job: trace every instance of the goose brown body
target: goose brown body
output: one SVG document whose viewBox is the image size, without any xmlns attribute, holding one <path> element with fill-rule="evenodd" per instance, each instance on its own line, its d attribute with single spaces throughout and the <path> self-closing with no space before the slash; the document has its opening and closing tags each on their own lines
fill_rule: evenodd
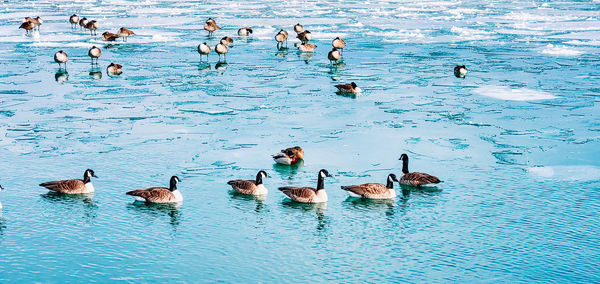
<svg viewBox="0 0 600 284">
<path fill-rule="evenodd" d="M 85 28 L 86 24 L 89 22 L 87 18 L 85 17 L 81 18 L 79 21 L 79 25 L 82 29 Z"/>
<path fill-rule="evenodd" d="M 79 21 L 79 16 L 75 14 L 74 14 L 70 16 L 69 21 L 73 27 L 74 24 L 75 25 L 77 25 Z"/>
<path fill-rule="evenodd" d="M 170 188 L 162 187 L 152 187 L 143 189 L 139 189 L 127 192 L 125 194 L 136 197 L 136 200 L 148 202 L 153 203 L 171 203 L 180 202 L 184 200 L 176 185 L 179 180 L 177 176 L 172 176 L 170 180 Z"/>
<path fill-rule="evenodd" d="M 135 33 L 129 29 L 125 28 L 126 27 L 121 27 L 119 30 L 119 36 L 123 38 L 123 41 L 127 41 L 127 38 L 132 35 L 135 35 Z"/>
<path fill-rule="evenodd" d="M 315 48 L 316 50 L 317 45 L 309 43 L 303 43 L 297 48 L 302 52 L 314 52 Z"/>
<path fill-rule="evenodd" d="M 378 183 L 368 183 L 357 185 L 341 186 L 341 190 L 342 189 L 360 197 L 370 199 L 390 199 L 396 197 L 396 193 L 393 187 L 393 182 L 396 181 L 397 182 L 396 176 L 393 174 L 388 175 L 387 185 L 382 184 Z"/>
<path fill-rule="evenodd" d="M 324 188 L 324 178 L 331 175 L 325 170 L 323 169 L 319 171 L 318 178 L 317 188 L 307 187 L 290 187 L 292 186 L 279 187 L 280 192 L 281 191 L 292 200 L 297 202 L 304 203 L 318 203 L 327 202 L 328 198 Z"/>
<path fill-rule="evenodd" d="M 107 68 L 107 73 L 111 75 L 120 75 L 122 72 L 122 65 L 114 63 L 110 63 Z"/>
<path fill-rule="evenodd" d="M 345 48 L 346 44 L 344 40 L 338 37 L 336 37 L 332 42 L 332 46 L 337 49 L 341 49 L 343 50 Z"/>
<path fill-rule="evenodd" d="M 105 31 L 102 35 L 102 39 L 105 41 L 114 41 L 119 38 L 119 35 L 114 33 L 106 32 Z"/>
<path fill-rule="evenodd" d="M 212 35 L 213 32 L 219 29 L 221 29 L 221 27 L 217 25 L 215 20 L 211 18 L 210 18 L 205 22 L 204 29 L 207 30 L 209 33 L 209 35 Z"/>
<path fill-rule="evenodd" d="M 362 92 L 362 88 L 361 90 L 354 82 L 349 83 L 351 84 L 343 84 L 335 85 L 336 88 L 341 92 L 346 93 L 350 93 L 357 94 Z"/>
<path fill-rule="evenodd" d="M 75 179 L 52 181 L 46 182 L 39 184 L 39 185 L 48 189 L 49 190 L 65 194 L 77 194 L 90 193 L 94 192 L 94 188 L 91 182 L 90 177 L 96 177 L 92 170 L 89 169 L 84 172 L 84 179 Z"/>
<path fill-rule="evenodd" d="M 28 33 L 35 28 L 35 24 L 31 21 L 24 21 L 19 27 L 19 29 L 23 29 Z"/>
<path fill-rule="evenodd" d="M 297 38 L 302 42 L 305 43 L 311 40 L 312 39 L 312 35 L 310 31 L 306 30 L 308 31 L 304 31 L 297 34 Z"/>
<path fill-rule="evenodd" d="M 96 35 L 96 30 L 98 29 L 99 25 L 96 20 L 91 20 L 85 24 L 85 28 L 89 30 L 92 35 Z"/>
<path fill-rule="evenodd" d="M 262 171 L 258 171 L 257 175 L 255 180 L 240 180 L 242 179 L 235 180 L 231 180 L 227 183 L 232 187 L 232 189 L 240 193 L 250 195 L 264 195 L 268 193 L 267 189 L 263 183 L 262 178 L 267 176 L 266 172 Z"/>
<path fill-rule="evenodd" d="M 231 37 L 224 36 L 226 37 L 221 38 L 220 43 L 227 46 L 232 46 L 234 41 L 233 40 Z"/>
<path fill-rule="evenodd" d="M 408 163 L 409 159 L 407 154 L 402 154 L 400 158 L 403 162 L 403 169 L 402 167 L 403 176 L 397 181 L 401 184 L 418 187 L 423 186 L 421 185 L 436 184 L 442 182 L 439 178 L 426 173 L 416 172 L 409 172 L 408 167 Z"/>
<path fill-rule="evenodd" d="M 330 62 L 337 61 L 341 59 L 341 55 L 340 51 L 335 48 L 333 48 L 328 54 L 328 60 L 329 58 Z"/>
<path fill-rule="evenodd" d="M 297 34 L 303 32 L 303 30 L 304 30 L 302 25 L 298 23 L 295 25 L 294 26 L 294 30 Z"/>
</svg>

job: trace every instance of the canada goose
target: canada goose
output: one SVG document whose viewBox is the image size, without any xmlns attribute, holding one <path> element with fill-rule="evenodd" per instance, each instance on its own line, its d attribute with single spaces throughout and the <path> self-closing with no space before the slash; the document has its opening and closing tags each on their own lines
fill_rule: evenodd
<svg viewBox="0 0 600 284">
<path fill-rule="evenodd" d="M 362 92 L 362 89 L 357 86 L 355 82 L 351 82 L 350 84 L 343 84 L 335 85 L 335 86 L 340 92 L 345 93 L 349 93 L 358 94 Z"/>
<path fill-rule="evenodd" d="M 310 31 L 306 30 L 306 31 L 301 32 L 297 34 L 297 38 L 303 43 L 305 43 L 311 40 L 312 39 L 312 35 Z"/>
<path fill-rule="evenodd" d="M 64 180 L 45 182 L 39 185 L 50 190 L 65 194 L 79 194 L 90 193 L 94 192 L 94 188 L 91 182 L 91 177 L 97 177 L 92 169 L 88 169 L 84 172 L 83 179 L 74 179 Z"/>
<path fill-rule="evenodd" d="M 213 32 L 219 29 L 221 29 L 220 26 L 217 25 L 215 20 L 211 18 L 210 18 L 205 22 L 204 29 L 207 30 L 209 32 L 209 36 L 212 36 Z"/>
<path fill-rule="evenodd" d="M 85 27 L 89 21 L 88 20 L 86 17 L 84 17 L 79 20 L 79 25 L 81 29 L 85 28 Z"/>
<path fill-rule="evenodd" d="M 238 35 L 241 36 L 247 36 L 253 33 L 253 31 L 251 27 L 243 27 L 238 30 Z"/>
<path fill-rule="evenodd" d="M 233 40 L 232 38 L 226 36 L 224 37 L 220 40 L 221 45 L 222 44 L 228 46 L 232 46 L 234 41 Z"/>
<path fill-rule="evenodd" d="M 61 64 L 64 64 L 66 70 L 66 63 L 68 60 L 68 55 L 64 52 L 61 50 L 57 51 L 54 56 L 54 61 L 59 64 L 59 69 L 61 68 Z"/>
<path fill-rule="evenodd" d="M 30 31 L 31 31 L 35 28 L 35 24 L 31 21 L 24 21 L 19 27 L 19 29 L 24 29 L 26 31 L 26 35 L 30 33 Z"/>
<path fill-rule="evenodd" d="M 219 62 L 221 58 L 221 54 L 223 55 L 224 59 L 225 62 L 226 60 L 226 54 L 228 51 L 228 50 L 227 46 L 221 43 L 220 43 L 215 46 L 215 51 L 219 56 Z"/>
<path fill-rule="evenodd" d="M 89 49 L 88 54 L 88 55 L 91 59 L 92 60 L 92 64 L 94 64 L 94 59 L 96 59 L 96 65 L 98 62 L 98 58 L 100 57 L 101 53 L 101 49 L 95 46 Z"/>
<path fill-rule="evenodd" d="M 43 22 L 43 20 L 38 16 L 32 19 L 34 20 L 32 22 L 34 23 L 38 30 L 39 31 L 41 26 Z"/>
<path fill-rule="evenodd" d="M 96 30 L 98 29 L 99 25 L 96 20 L 91 20 L 85 24 L 85 28 L 89 30 L 91 35 L 96 35 Z"/>
<path fill-rule="evenodd" d="M 102 39 L 105 41 L 115 41 L 118 37 L 119 39 L 119 35 L 117 34 L 112 33 L 108 32 L 104 32 L 102 35 Z"/>
<path fill-rule="evenodd" d="M 315 48 L 316 50 L 317 45 L 309 43 L 303 43 L 297 48 L 302 52 L 314 52 Z"/>
<path fill-rule="evenodd" d="M 285 30 L 282 29 L 276 34 L 275 39 L 277 42 L 277 46 L 278 48 L 283 45 L 283 42 L 286 42 L 286 46 L 287 46 L 287 42 L 288 34 Z"/>
<path fill-rule="evenodd" d="M 341 59 L 341 54 L 339 50 L 334 47 L 328 54 L 328 58 L 330 61 L 330 63 L 336 62 Z"/>
<path fill-rule="evenodd" d="M 278 153 L 272 156 L 275 162 L 281 164 L 287 165 L 291 165 L 295 164 L 304 157 L 304 153 L 303 149 L 299 146 L 295 146 L 295 147 L 284 149 L 279 152 L 281 153 Z"/>
<path fill-rule="evenodd" d="M 71 28 L 76 27 L 77 23 L 78 25 L 79 20 L 79 16 L 75 14 L 74 14 L 70 16 L 69 21 L 71 24 Z"/>
<path fill-rule="evenodd" d="M 330 176 L 327 170 L 321 169 L 318 174 L 318 179 L 317 188 L 305 187 L 288 187 L 290 186 L 283 187 L 279 187 L 280 192 L 281 191 L 292 200 L 297 202 L 306 203 L 318 203 L 327 202 L 328 198 L 326 193 L 324 189 L 324 178 Z"/>
<path fill-rule="evenodd" d="M 124 27 L 121 27 L 119 30 L 119 36 L 122 37 L 124 42 L 126 42 L 129 36 L 136 34 L 132 31 Z"/>
<path fill-rule="evenodd" d="M 167 203 L 182 202 L 183 198 L 181 192 L 177 188 L 177 183 L 179 182 L 179 178 L 176 176 L 172 176 L 170 180 L 170 188 L 160 187 L 152 187 L 144 189 L 140 189 L 127 192 L 126 195 L 130 195 L 135 197 L 136 201 L 143 201 L 153 203 Z"/>
<path fill-rule="evenodd" d="M 107 74 L 112 75 L 118 75 L 122 74 L 122 65 L 114 63 L 110 63 L 107 68 Z"/>
<path fill-rule="evenodd" d="M 436 177 L 425 173 L 415 172 L 409 172 L 408 167 L 408 163 L 409 159 L 407 154 L 402 154 L 399 160 L 403 160 L 403 165 L 402 169 L 403 175 L 399 180 L 400 184 L 419 187 L 423 185 L 432 184 L 436 184 L 442 182 Z"/>
<path fill-rule="evenodd" d="M 458 78 L 465 78 L 466 75 L 468 71 L 465 65 L 456 65 L 454 69 L 454 75 Z"/>
<path fill-rule="evenodd" d="M 342 186 L 341 185 L 341 189 L 345 190 L 354 195 L 369 199 L 391 199 L 396 197 L 396 193 L 393 187 L 393 182 L 399 182 L 394 174 L 389 174 L 387 178 L 387 184 L 385 185 L 377 183 L 367 183 L 358 185 Z"/>
<path fill-rule="evenodd" d="M 298 34 L 302 32 L 304 31 L 302 30 L 304 30 L 302 25 L 298 23 L 293 27 L 293 28 L 296 33 Z"/>
<path fill-rule="evenodd" d="M 202 55 L 206 55 L 208 62 L 208 55 L 210 54 L 211 50 L 210 46 L 205 42 L 198 45 L 197 50 L 198 52 L 201 56 L 201 61 L 202 59 Z"/>
<path fill-rule="evenodd" d="M 255 180 L 231 180 L 226 184 L 231 185 L 232 189 L 238 192 L 243 194 L 254 195 L 265 195 L 269 192 L 263 183 L 263 178 L 267 177 L 267 173 L 261 170 L 257 174 Z"/>
<path fill-rule="evenodd" d="M 343 51 L 343 48 L 344 50 L 346 44 L 344 40 L 338 37 L 336 37 L 332 42 L 332 46 L 335 48 Z"/>
</svg>

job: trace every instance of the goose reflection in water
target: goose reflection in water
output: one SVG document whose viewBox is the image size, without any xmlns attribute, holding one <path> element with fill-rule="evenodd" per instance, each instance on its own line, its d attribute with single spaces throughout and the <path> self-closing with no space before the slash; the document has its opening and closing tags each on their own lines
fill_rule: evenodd
<svg viewBox="0 0 600 284">
<path fill-rule="evenodd" d="M 238 192 L 234 190 L 229 190 L 229 194 L 231 198 L 231 199 L 235 200 L 246 201 L 253 201 L 256 205 L 254 209 L 255 213 L 259 213 L 264 210 L 265 206 L 264 202 L 267 198 L 267 195 L 255 195 L 243 194 Z M 243 208 L 239 208 L 242 203 L 238 203 L 235 207 L 241 209 Z M 248 202 L 243 202 L 246 203 Z"/>
<path fill-rule="evenodd" d="M 317 222 L 317 226 L 316 228 L 317 232 L 322 232 L 327 231 L 329 223 L 328 217 L 324 214 L 327 207 L 327 202 L 319 203 L 301 203 L 290 200 L 286 198 L 281 204 L 285 208 L 289 208 L 295 210 L 300 210 L 306 212 L 314 212 L 316 216 Z"/>
<path fill-rule="evenodd" d="M 314 53 L 312 52 L 300 52 L 299 55 L 300 59 L 304 61 L 307 65 L 311 61 L 314 56 Z"/>
<path fill-rule="evenodd" d="M 100 69 L 92 69 L 91 71 L 90 69 L 89 76 L 94 80 L 98 80 L 102 79 L 102 73 Z"/>
<path fill-rule="evenodd" d="M 169 217 L 169 223 L 175 232 L 181 221 L 181 214 L 179 210 L 182 203 L 152 203 L 135 201 L 135 202 L 128 204 L 127 208 L 131 210 L 136 211 L 136 214 L 142 213 L 153 218 L 154 219 L 158 219 L 167 216 Z"/>
<path fill-rule="evenodd" d="M 216 63 L 214 69 L 215 67 L 215 70 L 221 71 L 218 73 L 222 75 L 223 73 L 227 68 L 228 64 L 225 62 L 220 62 Z"/>
<path fill-rule="evenodd" d="M 41 195 L 42 200 L 54 204 L 52 206 L 61 205 L 70 210 L 75 210 L 81 207 L 84 211 L 84 216 L 88 222 L 96 218 L 98 205 L 96 203 L 93 199 L 94 193 L 80 194 L 65 194 L 51 191 Z"/>
<path fill-rule="evenodd" d="M 198 66 L 198 70 L 201 71 L 210 71 L 212 68 L 211 64 L 208 62 L 200 62 L 200 64 Z"/>
<path fill-rule="evenodd" d="M 62 84 L 68 81 L 69 77 L 68 72 L 65 70 L 59 70 L 59 71 L 55 73 L 55 80 L 60 84 Z"/>
<path fill-rule="evenodd" d="M 304 160 L 300 158 L 296 164 L 290 165 L 286 165 L 275 163 L 273 165 L 273 170 L 277 172 L 280 175 L 285 178 L 290 179 L 295 175 L 304 164 Z"/>
<path fill-rule="evenodd" d="M 370 199 L 359 197 L 348 196 L 343 202 L 344 206 L 357 208 L 363 210 L 383 210 L 387 216 L 392 216 L 396 212 L 394 211 L 396 204 L 396 199 Z"/>
<path fill-rule="evenodd" d="M 284 58 L 287 56 L 288 52 L 288 48 L 286 47 L 282 47 L 278 49 L 278 50 L 275 54 L 277 57 Z"/>
</svg>

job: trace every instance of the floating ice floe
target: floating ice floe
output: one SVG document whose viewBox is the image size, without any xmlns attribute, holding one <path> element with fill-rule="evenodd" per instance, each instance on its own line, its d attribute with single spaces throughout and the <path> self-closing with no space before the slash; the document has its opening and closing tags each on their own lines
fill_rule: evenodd
<svg viewBox="0 0 600 284">
<path fill-rule="evenodd" d="M 571 181 L 589 181 L 600 180 L 600 167 L 589 165 L 575 165 L 571 166 L 551 166 L 531 167 L 527 169 L 529 173 L 540 178 L 549 179 Z"/>
<path fill-rule="evenodd" d="M 556 46 L 552 44 L 548 44 L 542 49 L 541 53 L 549 55 L 558 56 L 577 56 L 583 54 L 583 52 L 577 49 L 571 47 L 563 46 Z"/>
<path fill-rule="evenodd" d="M 497 99 L 506 100 L 520 101 L 543 100 L 553 99 L 557 97 L 556 96 L 546 92 L 540 91 L 524 88 L 514 89 L 504 86 L 486 86 L 475 89 L 473 92 L 477 94 Z"/>
</svg>

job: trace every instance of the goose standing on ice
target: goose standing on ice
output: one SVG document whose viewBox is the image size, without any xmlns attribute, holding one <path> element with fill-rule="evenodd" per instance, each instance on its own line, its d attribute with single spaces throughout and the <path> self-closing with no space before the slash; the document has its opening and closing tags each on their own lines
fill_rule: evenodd
<svg viewBox="0 0 600 284">
<path fill-rule="evenodd" d="M 456 65 L 454 69 L 454 75 L 458 78 L 465 78 L 466 75 L 468 71 L 465 65 Z"/>
<path fill-rule="evenodd" d="M 79 21 L 79 25 L 81 29 L 85 28 L 85 27 L 89 21 L 88 20 L 86 17 L 82 17 Z"/>
<path fill-rule="evenodd" d="M 76 27 L 79 22 L 79 16 L 75 14 L 74 14 L 70 16 L 69 21 L 71 23 L 71 27 L 74 28 Z"/>
<path fill-rule="evenodd" d="M 206 55 L 208 62 L 208 55 L 210 54 L 211 50 L 210 46 L 205 42 L 198 45 L 197 50 L 201 57 L 201 61 L 203 55 Z"/>
<path fill-rule="evenodd" d="M 205 22 L 204 29 L 207 30 L 209 32 L 209 36 L 212 36 L 213 32 L 219 29 L 221 29 L 221 27 L 217 25 L 215 20 L 211 18 L 210 18 Z"/>
<path fill-rule="evenodd" d="M 280 192 L 281 191 L 292 200 L 297 202 L 304 203 L 320 203 L 327 202 L 328 198 L 324 188 L 324 178 L 331 176 L 326 169 L 321 169 L 318 174 L 318 182 L 316 188 L 306 187 L 293 187 L 289 186 L 283 187 L 279 187 Z"/>
<path fill-rule="evenodd" d="M 24 21 L 19 27 L 19 29 L 24 29 L 26 31 L 26 35 L 27 35 L 35 28 L 35 24 L 31 21 Z"/>
<path fill-rule="evenodd" d="M 349 83 L 351 84 L 343 84 L 335 85 L 335 86 L 340 92 L 345 93 L 360 94 L 362 91 L 362 89 L 358 87 L 356 83 L 354 82 Z"/>
<path fill-rule="evenodd" d="M 334 47 L 328 54 L 328 60 L 329 58 L 331 65 L 334 62 L 338 63 L 336 62 L 339 61 L 341 58 L 341 54 L 339 50 Z"/>
<path fill-rule="evenodd" d="M 172 176 L 170 180 L 170 184 L 169 188 L 161 187 L 152 187 L 144 189 L 140 189 L 127 192 L 126 195 L 130 195 L 135 197 L 136 201 L 142 201 L 152 203 L 178 203 L 184 201 L 181 193 L 177 187 L 177 183 L 181 180 L 176 176 Z"/>
<path fill-rule="evenodd" d="M 107 68 L 107 73 L 109 76 L 112 75 L 121 75 L 122 73 L 122 65 L 114 63 L 110 63 Z"/>
<path fill-rule="evenodd" d="M 226 55 L 228 51 L 228 50 L 227 46 L 221 43 L 220 43 L 215 46 L 215 51 L 219 56 L 219 62 L 221 59 L 221 55 L 223 55 L 224 60 L 226 63 Z"/>
<path fill-rule="evenodd" d="M 88 169 L 84 172 L 83 179 L 76 179 L 64 180 L 45 182 L 39 185 L 53 191 L 65 194 L 81 194 L 90 193 L 94 192 L 94 188 L 91 182 L 91 177 L 97 177 L 92 169 Z"/>
<path fill-rule="evenodd" d="M 95 46 L 93 46 L 93 47 L 89 49 L 88 54 L 92 61 L 92 66 L 94 63 L 94 59 L 96 59 L 96 66 L 98 63 L 98 58 L 100 57 L 101 53 L 101 49 Z"/>
<path fill-rule="evenodd" d="M 85 24 L 85 28 L 89 30 L 91 35 L 96 35 L 96 31 L 99 27 L 99 25 L 96 20 L 91 20 Z"/>
<path fill-rule="evenodd" d="M 253 33 L 253 31 L 251 27 L 243 27 L 238 30 L 238 35 L 241 36 L 248 36 Z"/>
<path fill-rule="evenodd" d="M 61 68 L 61 64 L 64 64 L 65 70 L 66 68 L 66 64 L 68 60 L 68 55 L 64 52 L 61 50 L 59 50 L 54 56 L 54 61 L 59 64 L 59 69 Z"/>
<path fill-rule="evenodd" d="M 228 46 L 228 47 L 233 46 L 233 42 L 234 42 L 232 38 L 230 37 L 224 36 L 226 37 L 223 37 L 220 41 L 221 44 Z"/>
<path fill-rule="evenodd" d="M 283 47 L 283 42 L 285 42 L 287 47 L 287 44 L 288 32 L 282 29 L 276 34 L 275 39 L 277 42 L 277 47 L 278 49 Z"/>
<path fill-rule="evenodd" d="M 402 154 L 399 160 L 403 160 L 403 165 L 402 169 L 403 175 L 399 180 L 399 183 L 402 184 L 417 187 L 424 185 L 431 184 L 436 184 L 442 182 L 436 177 L 425 173 L 417 172 L 409 172 L 408 167 L 408 163 L 409 159 L 407 154 Z"/>
<path fill-rule="evenodd" d="M 298 49 L 302 52 L 314 52 L 315 48 L 316 50 L 317 45 L 309 43 L 303 43 L 299 45 Z"/>
<path fill-rule="evenodd" d="M 121 27 L 119 30 L 119 36 L 122 37 L 124 42 L 126 42 L 129 36 L 134 35 L 136 34 L 132 31 L 124 27 Z"/>
<path fill-rule="evenodd" d="M 265 195 L 269 192 L 263 183 L 263 178 L 267 177 L 267 173 L 262 170 L 257 173 L 255 180 L 230 180 L 227 184 L 231 186 L 233 190 L 242 194 L 253 195 Z"/>
<path fill-rule="evenodd" d="M 310 31 L 307 30 L 297 34 L 297 37 L 302 43 L 306 43 L 312 39 L 312 35 Z"/>
<path fill-rule="evenodd" d="M 293 165 L 295 164 L 304 157 L 304 153 L 303 149 L 299 146 L 295 146 L 295 147 L 284 149 L 279 152 L 281 153 L 278 153 L 272 156 L 275 162 L 279 164 L 288 165 Z"/>
<path fill-rule="evenodd" d="M 345 49 L 346 44 L 344 40 L 338 37 L 336 37 L 332 42 L 332 46 L 337 49 L 343 51 L 344 47 Z"/>
<path fill-rule="evenodd" d="M 395 174 L 389 174 L 387 178 L 387 184 L 385 185 L 377 183 L 367 183 L 358 185 L 342 186 L 341 185 L 341 189 L 347 191 L 352 195 L 358 196 L 363 198 L 372 199 L 392 199 L 396 197 L 396 193 L 393 187 L 393 182 L 398 182 Z"/>
<path fill-rule="evenodd" d="M 107 41 L 115 41 L 120 36 L 117 34 L 108 32 L 104 32 L 102 35 L 102 40 Z"/>
</svg>

